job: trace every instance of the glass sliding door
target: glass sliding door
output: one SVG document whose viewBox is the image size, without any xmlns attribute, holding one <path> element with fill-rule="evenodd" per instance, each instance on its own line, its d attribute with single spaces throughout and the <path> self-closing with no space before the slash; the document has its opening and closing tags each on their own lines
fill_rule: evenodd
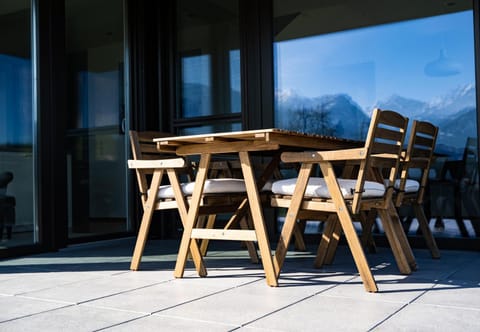
<svg viewBox="0 0 480 332">
<path fill-rule="evenodd" d="M 38 237 L 34 209 L 35 180 L 34 175 L 34 147 L 35 141 L 33 135 L 32 78 L 31 33 L 31 6 L 30 1 L 0 1 L 0 249 L 32 244 L 38 242 Z"/>
<path fill-rule="evenodd" d="M 200 1 L 180 0 L 177 3 L 177 96 L 177 110 L 174 121 L 174 125 L 180 133 L 187 134 L 237 130 L 241 130 L 241 100 L 240 67 L 238 0 L 219 1 L 205 0 Z"/>
<path fill-rule="evenodd" d="M 123 0 L 107 0 L 103 1 L 83 0 L 65 0 L 66 18 L 66 45 L 68 76 L 68 105 L 67 144 L 68 208 L 69 238 L 103 235 L 127 231 L 126 190 L 126 179 L 127 173 L 125 148 L 124 121 L 124 83 L 123 79 L 124 65 L 124 23 Z"/>
<path fill-rule="evenodd" d="M 426 203 L 432 227 L 438 236 L 480 236 L 480 204 L 478 184 L 477 110 L 474 53 L 474 29 L 472 1 L 463 0 L 451 2 L 411 1 L 371 1 L 367 3 L 346 1 L 328 2 L 274 0 L 275 108 L 275 125 L 282 128 L 355 139 L 364 139 L 371 112 L 376 107 L 395 110 L 413 119 L 429 121 L 440 127 L 440 132 L 436 148 L 436 159 L 430 182 L 430 194 Z M 414 231 L 408 211 L 405 212 L 406 229 Z"/>
</svg>

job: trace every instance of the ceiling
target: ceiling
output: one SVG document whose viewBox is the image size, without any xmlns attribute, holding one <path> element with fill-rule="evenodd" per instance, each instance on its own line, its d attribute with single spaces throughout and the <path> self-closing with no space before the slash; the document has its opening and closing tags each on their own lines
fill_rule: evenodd
<svg viewBox="0 0 480 332">
<path fill-rule="evenodd" d="M 274 30 L 276 41 L 284 40 L 364 27 L 413 19 L 433 16 L 473 9 L 473 2 L 469 0 L 453 0 L 449 1 L 439 0 L 347 0 L 340 1 L 332 0 L 276 0 L 274 4 Z"/>
</svg>

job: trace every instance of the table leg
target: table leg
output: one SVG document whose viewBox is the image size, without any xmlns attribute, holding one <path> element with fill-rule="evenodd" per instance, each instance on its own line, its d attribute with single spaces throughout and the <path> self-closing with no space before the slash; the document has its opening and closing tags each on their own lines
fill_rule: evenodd
<svg viewBox="0 0 480 332">
<path fill-rule="evenodd" d="M 182 278 L 184 273 L 186 263 L 188 254 L 188 250 L 191 246 L 192 240 L 191 236 L 192 234 L 192 230 L 198 217 L 199 209 L 200 205 L 205 182 L 207 175 L 208 168 L 211 158 L 211 154 L 202 154 L 200 160 L 199 166 L 195 182 L 195 186 L 189 208 L 184 225 L 184 229 L 178 254 L 174 274 L 175 278 Z"/>
<path fill-rule="evenodd" d="M 261 255 L 263 267 L 266 275 L 266 281 L 269 286 L 278 286 L 277 280 L 273 264 L 270 246 L 264 220 L 263 213 L 260 202 L 260 198 L 251 162 L 248 152 L 240 152 L 239 156 L 246 187 L 248 199 L 256 235 Z"/>
</svg>

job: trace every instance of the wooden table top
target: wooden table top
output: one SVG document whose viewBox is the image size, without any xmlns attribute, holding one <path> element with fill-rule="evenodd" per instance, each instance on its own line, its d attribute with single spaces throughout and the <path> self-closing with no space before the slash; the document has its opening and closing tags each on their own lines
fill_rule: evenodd
<svg viewBox="0 0 480 332">
<path fill-rule="evenodd" d="M 283 147 L 303 149 L 311 149 L 326 150 L 349 148 L 363 146 L 364 142 L 347 139 L 321 135 L 309 134 L 275 128 L 254 130 L 217 133 L 181 136 L 165 137 L 153 139 L 157 144 L 158 151 L 174 152 L 180 155 L 185 155 L 203 153 L 224 153 L 246 151 L 279 150 Z"/>
</svg>

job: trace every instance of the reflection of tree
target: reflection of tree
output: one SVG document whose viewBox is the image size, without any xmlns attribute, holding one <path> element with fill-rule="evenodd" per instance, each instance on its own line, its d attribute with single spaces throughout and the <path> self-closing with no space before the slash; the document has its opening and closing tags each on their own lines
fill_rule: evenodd
<svg viewBox="0 0 480 332">
<path fill-rule="evenodd" d="M 360 125 L 360 138 L 366 137 L 368 129 L 370 121 L 362 121 Z"/>
<path fill-rule="evenodd" d="M 325 108 L 322 104 L 314 106 L 316 107 L 308 108 L 303 106 L 301 109 L 291 110 L 289 113 L 293 114 L 291 123 L 289 127 L 293 130 L 310 133 L 332 136 L 340 134 L 343 132 L 343 127 L 341 124 L 333 125 L 331 120 L 330 111 Z"/>
</svg>

